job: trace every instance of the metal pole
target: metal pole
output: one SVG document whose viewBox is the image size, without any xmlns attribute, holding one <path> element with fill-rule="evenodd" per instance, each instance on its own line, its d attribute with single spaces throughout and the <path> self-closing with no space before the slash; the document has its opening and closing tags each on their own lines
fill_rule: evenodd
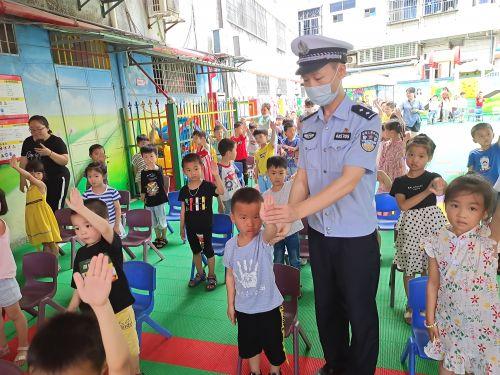
<svg viewBox="0 0 500 375">
<path fill-rule="evenodd" d="M 168 126 L 170 145 L 170 150 L 172 158 L 172 164 L 176 186 L 176 190 L 178 190 L 182 187 L 183 183 L 182 160 L 182 154 L 180 144 L 180 139 L 179 126 L 177 114 L 177 109 L 175 103 L 167 103 L 166 106 L 167 112 Z"/>
</svg>

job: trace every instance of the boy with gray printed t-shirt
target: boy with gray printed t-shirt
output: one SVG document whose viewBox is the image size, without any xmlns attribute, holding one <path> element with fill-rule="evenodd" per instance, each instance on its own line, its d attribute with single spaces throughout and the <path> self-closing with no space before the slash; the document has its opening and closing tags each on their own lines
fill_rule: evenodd
<svg viewBox="0 0 500 375">
<path fill-rule="evenodd" d="M 260 353 L 264 351 L 271 365 L 269 374 L 279 374 L 281 364 L 286 360 L 283 343 L 283 298 L 276 285 L 273 269 L 273 256 L 274 248 L 269 242 L 275 237 L 280 235 L 275 224 L 266 225 L 263 230 L 260 212 L 263 198 L 256 189 L 244 187 L 235 192 L 231 201 L 231 218 L 238 228 L 239 234 L 228 241 L 225 247 L 223 262 L 227 268 L 226 281 L 228 300 L 228 316 L 233 324 L 238 324 L 238 348 L 240 357 L 249 360 L 251 374 L 260 374 Z M 275 204 L 273 198 L 268 196 L 264 204 L 270 205 Z"/>
</svg>

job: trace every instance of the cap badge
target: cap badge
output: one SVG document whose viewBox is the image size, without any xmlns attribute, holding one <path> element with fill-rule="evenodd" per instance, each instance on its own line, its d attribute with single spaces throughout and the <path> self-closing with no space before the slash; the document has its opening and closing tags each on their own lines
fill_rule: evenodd
<svg viewBox="0 0 500 375">
<path fill-rule="evenodd" d="M 298 44 L 298 49 L 299 53 L 303 55 L 308 53 L 310 49 L 304 41 L 300 41 Z"/>
</svg>

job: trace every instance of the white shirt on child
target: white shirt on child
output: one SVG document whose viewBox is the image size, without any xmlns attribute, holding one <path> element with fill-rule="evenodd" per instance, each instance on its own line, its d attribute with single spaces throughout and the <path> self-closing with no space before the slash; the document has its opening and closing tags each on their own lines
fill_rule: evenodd
<svg viewBox="0 0 500 375">
<path fill-rule="evenodd" d="M 273 196 L 275 203 L 279 205 L 287 204 L 291 190 L 293 182 L 292 180 L 285 182 L 281 190 L 276 192 L 272 191 L 272 188 L 263 193 L 264 197 L 268 195 Z M 290 231 L 288 232 L 287 237 L 303 229 L 304 227 L 301 220 L 295 220 L 291 225 Z"/>
<path fill-rule="evenodd" d="M 224 193 L 221 198 L 223 202 L 229 201 L 237 190 L 241 188 L 241 184 L 236 173 L 235 165 L 232 160 L 229 165 L 225 165 L 219 164 L 220 170 L 220 176 L 224 186 Z"/>
</svg>

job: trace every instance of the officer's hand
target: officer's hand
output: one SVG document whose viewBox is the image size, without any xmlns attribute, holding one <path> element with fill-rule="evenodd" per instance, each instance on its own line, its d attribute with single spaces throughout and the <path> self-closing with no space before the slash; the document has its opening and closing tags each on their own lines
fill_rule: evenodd
<svg viewBox="0 0 500 375">
<path fill-rule="evenodd" d="M 285 205 L 274 205 L 269 208 L 264 210 L 263 219 L 266 223 L 273 224 L 291 223 L 295 221 L 300 219 L 300 215 L 297 211 L 296 206 L 291 204 Z"/>
</svg>

